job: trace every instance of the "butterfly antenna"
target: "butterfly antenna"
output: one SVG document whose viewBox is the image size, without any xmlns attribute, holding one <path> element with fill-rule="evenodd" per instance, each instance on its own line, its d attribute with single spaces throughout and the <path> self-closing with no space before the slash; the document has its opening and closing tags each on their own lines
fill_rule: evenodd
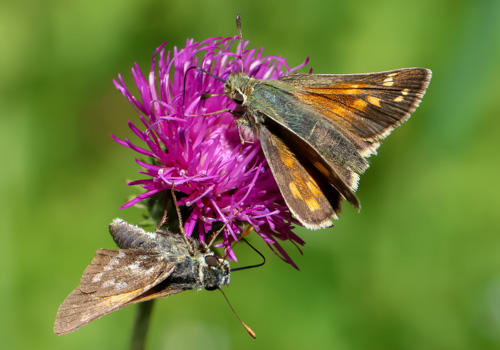
<svg viewBox="0 0 500 350">
<path fill-rule="evenodd" d="M 185 97 L 186 89 L 186 78 L 187 74 L 191 69 L 195 69 L 204 73 L 215 79 L 217 79 L 218 80 L 225 84 L 225 80 L 210 72 L 204 69 L 194 66 L 192 66 L 187 69 L 184 76 L 183 90 L 183 94 L 182 105 L 184 106 Z M 219 96 L 224 94 L 204 94 L 200 97 L 203 99 L 214 96 Z"/>
<path fill-rule="evenodd" d="M 241 324 L 242 324 L 250 335 L 251 336 L 255 339 L 256 339 L 256 333 L 248 326 L 242 321 L 233 308 L 224 292 L 220 286 L 218 286 L 218 288 L 221 292 L 232 311 Z"/>
<path fill-rule="evenodd" d="M 236 268 L 231 269 L 230 271 L 232 272 L 236 271 L 241 270 L 252 268 L 259 267 L 264 265 L 266 261 L 265 256 L 253 246 L 245 239 L 243 238 L 242 240 L 248 245 L 256 252 L 262 257 L 263 260 L 264 261 L 258 264 L 247 266 Z"/>
<path fill-rule="evenodd" d="M 241 25 L 241 12 L 239 12 L 236 17 L 236 21 L 237 29 L 239 37 L 240 47 L 240 52 L 241 68 L 241 72 L 243 72 L 243 41 Z"/>
</svg>

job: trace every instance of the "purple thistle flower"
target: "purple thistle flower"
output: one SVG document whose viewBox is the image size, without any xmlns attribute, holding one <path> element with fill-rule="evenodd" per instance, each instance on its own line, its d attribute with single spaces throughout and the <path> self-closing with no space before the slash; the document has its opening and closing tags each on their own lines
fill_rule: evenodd
<svg viewBox="0 0 500 350">
<path fill-rule="evenodd" d="M 236 36 L 228 38 L 211 38 L 199 43 L 187 39 L 185 48 L 166 53 L 163 44 L 155 51 L 149 76 L 145 77 L 136 63 L 132 69 L 132 74 L 140 95 L 139 100 L 129 92 L 121 76 L 114 84 L 140 114 L 141 128 L 129 122 L 130 129 L 145 143 L 144 147 L 135 146 L 129 139 L 121 140 L 112 135 L 117 142 L 149 158 L 150 163 L 136 159 L 147 178 L 128 183 L 142 186 L 146 191 L 122 207 L 128 207 L 171 188 L 186 195 L 179 199 L 179 205 L 189 207 L 190 213 L 185 222 L 185 235 L 192 235 L 196 227 L 200 240 L 205 241 L 205 236 L 216 222 L 227 223 L 221 234 L 224 242 L 219 245 L 227 249 L 229 258 L 237 260 L 231 246 L 243 231 L 241 223 L 252 225 L 256 231 L 279 257 L 296 268 L 295 264 L 277 240 L 292 242 L 296 246 L 306 244 L 303 240 L 292 232 L 294 220 L 280 193 L 257 139 L 243 145 L 233 116 L 229 113 L 207 114 L 236 107 L 233 101 L 223 95 L 223 83 L 193 68 L 186 74 L 189 67 L 202 68 L 224 79 L 233 71 L 240 71 L 243 60 L 243 69 L 248 75 L 261 79 L 274 79 L 304 66 L 308 61 L 291 70 L 282 58 L 271 56 L 262 56 L 263 49 L 244 50 L 248 42 L 235 53 L 229 50 L 240 39 Z M 201 100 L 204 93 L 222 95 Z"/>
</svg>

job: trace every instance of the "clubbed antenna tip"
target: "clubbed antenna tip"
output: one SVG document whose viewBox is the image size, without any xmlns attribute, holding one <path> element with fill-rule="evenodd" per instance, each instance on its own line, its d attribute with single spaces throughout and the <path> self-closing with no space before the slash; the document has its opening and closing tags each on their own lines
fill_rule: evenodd
<svg viewBox="0 0 500 350">
<path fill-rule="evenodd" d="M 225 299 L 232 311 L 239 321 L 245 328 L 249 334 L 252 338 L 256 339 L 256 333 L 248 326 L 242 321 L 236 313 L 229 301 L 227 297 L 223 291 L 220 286 L 218 288 L 221 292 Z"/>
</svg>

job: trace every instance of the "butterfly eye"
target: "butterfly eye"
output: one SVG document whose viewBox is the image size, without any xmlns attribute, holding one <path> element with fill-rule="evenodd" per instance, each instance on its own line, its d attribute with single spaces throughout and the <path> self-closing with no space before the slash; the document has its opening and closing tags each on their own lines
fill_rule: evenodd
<svg viewBox="0 0 500 350">
<path fill-rule="evenodd" d="M 244 98 L 243 94 L 239 93 L 235 93 L 234 96 L 233 101 L 240 105 L 243 104 L 244 100 Z"/>
<path fill-rule="evenodd" d="M 219 259 L 216 257 L 212 255 L 209 255 L 205 257 L 205 263 L 209 266 L 213 267 L 217 267 L 219 264 Z"/>
</svg>

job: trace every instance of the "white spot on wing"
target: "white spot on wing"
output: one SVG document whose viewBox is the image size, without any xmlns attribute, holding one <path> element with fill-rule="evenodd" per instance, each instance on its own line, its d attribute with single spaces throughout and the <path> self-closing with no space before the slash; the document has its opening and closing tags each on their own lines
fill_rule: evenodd
<svg viewBox="0 0 500 350">
<path fill-rule="evenodd" d="M 121 258 L 125 257 L 125 254 L 123 252 L 119 251 L 118 257 L 116 257 L 110 260 L 110 261 L 104 268 L 103 267 L 104 271 L 108 271 L 113 269 L 114 267 L 115 266 L 119 264 L 120 262 L 119 258 Z"/>
<path fill-rule="evenodd" d="M 108 280 L 103 283 L 103 287 L 105 288 L 113 286 L 116 284 L 114 279 L 110 280 Z"/>
<path fill-rule="evenodd" d="M 140 263 L 138 262 L 136 262 L 132 264 L 127 267 L 132 270 L 136 270 L 140 267 Z"/>
<path fill-rule="evenodd" d="M 92 280 L 92 283 L 95 283 L 100 281 L 103 275 L 103 274 L 104 273 L 100 272 L 96 274 L 95 274 Z"/>
<path fill-rule="evenodd" d="M 383 86 L 387 86 L 389 87 L 394 85 L 394 82 L 392 77 L 388 77 L 390 78 L 386 78 L 383 83 Z"/>
<path fill-rule="evenodd" d="M 148 270 L 144 270 L 141 274 L 142 275 L 150 275 L 155 269 L 154 265 L 153 267 L 149 268 Z"/>
<path fill-rule="evenodd" d="M 125 289 L 128 285 L 128 283 L 124 282 L 120 282 L 116 284 L 115 283 L 115 288 L 116 290 Z"/>
</svg>

